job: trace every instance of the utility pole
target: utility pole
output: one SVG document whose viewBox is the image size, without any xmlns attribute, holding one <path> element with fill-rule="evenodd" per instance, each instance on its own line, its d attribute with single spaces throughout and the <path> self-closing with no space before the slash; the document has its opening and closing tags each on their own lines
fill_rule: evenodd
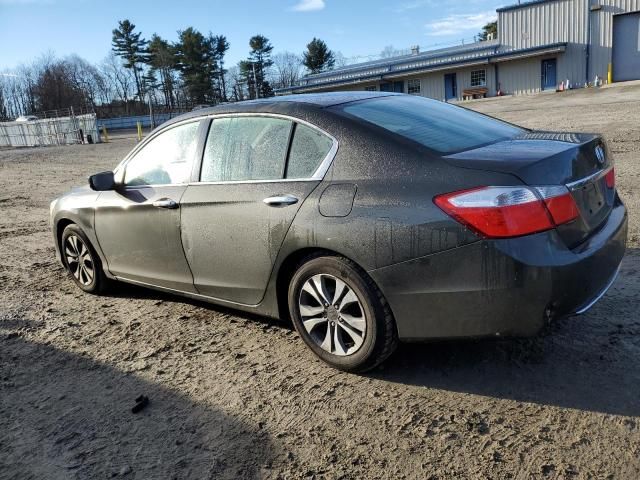
<svg viewBox="0 0 640 480">
<path fill-rule="evenodd" d="M 149 113 L 150 119 L 150 123 L 151 129 L 152 131 L 155 127 L 155 123 L 154 120 L 152 102 L 151 98 L 151 94 L 152 93 L 148 92 Z"/>
</svg>

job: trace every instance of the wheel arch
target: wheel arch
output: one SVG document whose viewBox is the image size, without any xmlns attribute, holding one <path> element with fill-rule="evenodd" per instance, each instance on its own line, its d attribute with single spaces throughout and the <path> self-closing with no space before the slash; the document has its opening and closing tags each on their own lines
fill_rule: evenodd
<svg viewBox="0 0 640 480">
<path fill-rule="evenodd" d="M 277 305 L 279 316 L 284 321 L 291 322 L 288 305 L 288 291 L 290 282 L 295 273 L 298 264 L 307 258 L 318 256 L 333 256 L 345 258 L 356 265 L 360 269 L 362 274 L 367 276 L 384 297 L 384 294 L 377 283 L 359 263 L 345 255 L 339 252 L 330 249 L 319 247 L 306 247 L 291 252 L 282 262 L 277 272 L 275 290 Z M 392 310 L 390 304 L 388 309 Z"/>
<path fill-rule="evenodd" d="M 62 246 L 62 235 L 66 227 L 73 224 L 78 224 L 71 219 L 64 217 L 57 221 L 55 228 L 57 245 L 61 252 Z"/>
</svg>

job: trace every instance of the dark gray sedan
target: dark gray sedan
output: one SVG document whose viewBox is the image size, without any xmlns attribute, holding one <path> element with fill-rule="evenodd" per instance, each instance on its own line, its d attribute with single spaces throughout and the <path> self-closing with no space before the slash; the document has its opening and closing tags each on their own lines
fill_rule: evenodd
<svg viewBox="0 0 640 480">
<path fill-rule="evenodd" d="M 247 311 L 292 320 L 303 341 L 326 362 L 345 371 L 362 371 L 377 365 L 393 352 L 397 341 L 505 335 L 533 335 L 550 319 L 584 312 L 603 295 L 615 279 L 626 245 L 627 213 L 616 191 L 613 164 L 602 138 L 596 135 L 534 132 L 447 104 L 413 96 L 362 92 L 301 95 L 201 109 L 164 124 L 138 146 L 112 171 L 91 176 L 89 186 L 70 192 L 51 203 L 51 219 L 57 255 L 81 290 L 102 293 L 116 279 Z"/>
</svg>

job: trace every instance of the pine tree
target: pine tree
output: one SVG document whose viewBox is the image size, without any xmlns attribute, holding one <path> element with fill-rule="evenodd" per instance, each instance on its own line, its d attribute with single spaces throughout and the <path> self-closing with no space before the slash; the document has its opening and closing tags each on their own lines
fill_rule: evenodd
<svg viewBox="0 0 640 480">
<path fill-rule="evenodd" d="M 170 107 L 174 107 L 174 72 L 177 68 L 177 62 L 174 48 L 169 42 L 154 33 L 148 46 L 148 63 L 150 67 L 150 73 L 155 77 L 159 77 L 159 88 L 161 88 L 164 99 L 165 106 Z"/>
<path fill-rule="evenodd" d="M 216 72 L 220 101 L 227 101 L 225 78 L 227 71 L 224 67 L 224 57 L 230 46 L 229 43 L 224 35 L 213 36 L 213 48 L 217 63 L 217 74 Z"/>
<path fill-rule="evenodd" d="M 239 66 L 241 74 L 247 84 L 250 98 L 265 97 L 274 96 L 272 88 L 266 78 L 266 74 L 268 70 L 273 64 L 271 54 L 273 47 L 268 39 L 262 35 L 256 35 L 250 39 L 249 44 L 251 49 L 248 60 L 240 62 Z"/>
<path fill-rule="evenodd" d="M 112 31 L 112 50 L 119 56 L 123 58 L 125 67 L 132 70 L 135 78 L 138 99 L 143 100 L 144 93 L 142 77 L 143 67 L 140 65 L 147 62 L 147 46 L 148 42 L 142 37 L 140 32 L 135 32 L 135 25 L 126 19 L 118 22 L 118 27 Z"/>
<path fill-rule="evenodd" d="M 488 39 L 489 34 L 493 34 L 493 39 L 497 39 L 497 21 L 495 21 L 487 24 L 483 27 L 482 31 L 478 36 L 479 40 L 484 41 Z"/>
<path fill-rule="evenodd" d="M 307 50 L 303 56 L 303 65 L 308 69 L 311 74 L 319 73 L 333 68 L 335 64 L 335 57 L 332 51 L 328 49 L 327 45 L 323 40 L 315 38 L 307 45 Z"/>
<path fill-rule="evenodd" d="M 217 64 L 213 47 L 213 36 L 206 37 L 192 27 L 179 32 L 179 42 L 175 45 L 177 66 L 180 71 L 189 98 L 191 102 L 200 104 L 215 103 L 217 97 L 214 91 L 214 80 L 217 69 Z"/>
</svg>

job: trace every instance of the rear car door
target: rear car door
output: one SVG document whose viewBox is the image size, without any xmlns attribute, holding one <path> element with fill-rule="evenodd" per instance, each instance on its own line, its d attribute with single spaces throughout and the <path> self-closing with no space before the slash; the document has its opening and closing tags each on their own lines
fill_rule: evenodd
<svg viewBox="0 0 640 480">
<path fill-rule="evenodd" d="M 196 157 L 200 121 L 190 121 L 164 130 L 154 136 L 138 150 L 115 172 L 120 184 L 116 190 L 102 192 L 98 198 L 95 219 L 96 234 L 101 248 L 107 260 L 109 271 L 119 278 L 181 291 L 194 292 L 193 280 L 182 246 L 180 226 L 180 201 L 190 181 Z"/>
<path fill-rule="evenodd" d="M 262 300 L 278 252 L 288 230 L 300 206 L 322 179 L 337 149 L 337 141 L 311 125 L 278 116 L 247 114 L 214 118 L 211 124 L 204 149 L 199 182 L 189 185 L 181 201 L 182 215 L 181 219 L 184 250 L 193 274 L 195 287 L 200 294 L 235 303 L 254 305 Z"/>
</svg>

